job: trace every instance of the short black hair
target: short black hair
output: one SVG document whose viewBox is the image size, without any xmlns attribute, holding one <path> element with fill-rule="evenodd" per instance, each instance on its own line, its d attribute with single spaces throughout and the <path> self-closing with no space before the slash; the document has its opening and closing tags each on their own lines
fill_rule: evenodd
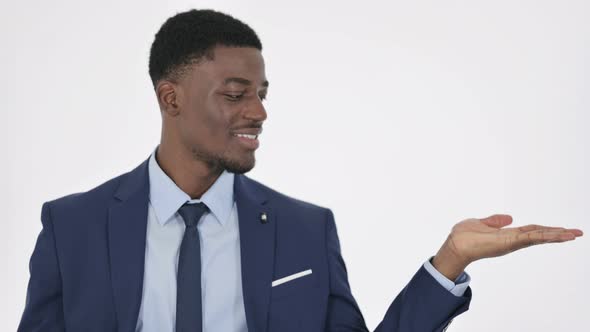
<svg viewBox="0 0 590 332">
<path fill-rule="evenodd" d="M 179 79 L 192 64 L 198 64 L 204 59 L 213 60 L 213 48 L 218 45 L 233 47 L 252 47 L 262 51 L 262 45 L 255 31 L 246 24 L 230 15 L 209 9 L 191 10 L 179 13 L 167 19 L 156 34 L 150 50 L 149 65 L 149 72 L 154 88 L 159 80 L 164 79 L 175 81 Z"/>
</svg>

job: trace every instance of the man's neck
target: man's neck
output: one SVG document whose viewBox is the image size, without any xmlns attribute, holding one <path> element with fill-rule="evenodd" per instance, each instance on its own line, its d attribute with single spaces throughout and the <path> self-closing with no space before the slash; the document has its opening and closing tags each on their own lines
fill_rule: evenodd
<svg viewBox="0 0 590 332">
<path fill-rule="evenodd" d="M 166 145 L 160 144 L 156 151 L 156 160 L 161 169 L 165 172 L 167 176 L 171 178 L 180 189 L 186 193 L 193 199 L 200 199 L 203 194 L 208 190 L 222 173 L 224 169 L 217 169 L 200 160 L 195 160 L 192 156 L 188 156 L 180 152 L 166 147 Z"/>
</svg>

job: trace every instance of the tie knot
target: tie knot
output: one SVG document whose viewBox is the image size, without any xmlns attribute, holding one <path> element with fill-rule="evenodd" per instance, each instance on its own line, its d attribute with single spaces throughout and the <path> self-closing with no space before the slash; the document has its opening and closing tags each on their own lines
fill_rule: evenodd
<svg viewBox="0 0 590 332">
<path fill-rule="evenodd" d="M 196 226 L 201 217 L 205 212 L 209 211 L 209 208 L 202 202 L 190 204 L 187 202 L 178 210 L 178 214 L 179 213 L 183 219 L 187 228 L 189 227 Z"/>
</svg>

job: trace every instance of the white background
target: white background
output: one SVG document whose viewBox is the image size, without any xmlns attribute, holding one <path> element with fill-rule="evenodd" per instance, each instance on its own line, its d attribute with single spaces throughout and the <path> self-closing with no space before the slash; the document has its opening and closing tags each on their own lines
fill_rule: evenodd
<svg viewBox="0 0 590 332">
<path fill-rule="evenodd" d="M 454 223 L 470 217 L 483 218 L 495 213 L 512 214 L 515 225 L 539 224 L 577 227 L 590 232 L 589 113 L 590 4 L 586 1 L 293 1 L 289 2 L 267 1 L 115 1 L 88 3 L 80 1 L 4 1 L 0 11 L 1 65 L 0 136 L 2 148 L 0 204 L 2 216 L 0 294 L 0 331 L 15 330 L 23 310 L 28 278 L 28 261 L 41 226 L 41 203 L 74 192 L 85 191 L 144 162 L 159 141 L 161 119 L 147 70 L 149 49 L 156 31 L 167 17 L 190 8 L 213 8 L 234 15 L 256 30 L 262 41 L 269 82 L 268 117 L 257 155 L 257 167 L 248 175 L 286 194 L 333 209 L 352 288 L 370 329 L 377 327 L 391 301 L 428 257 L 435 254 Z M 470 310 L 453 321 L 450 331 L 587 331 L 590 292 L 589 235 L 572 242 L 532 247 L 500 258 L 478 261 L 466 269 L 472 276 L 473 299 Z"/>
</svg>

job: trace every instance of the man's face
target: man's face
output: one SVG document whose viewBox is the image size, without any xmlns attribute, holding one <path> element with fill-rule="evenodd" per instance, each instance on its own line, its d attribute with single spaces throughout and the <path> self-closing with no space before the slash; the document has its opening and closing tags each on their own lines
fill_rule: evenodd
<svg viewBox="0 0 590 332">
<path fill-rule="evenodd" d="M 175 118 L 178 137 L 195 158 L 203 161 L 213 169 L 227 171 L 240 174 L 250 171 L 255 165 L 254 153 L 259 144 L 258 137 L 262 130 L 262 124 L 267 115 L 262 102 L 267 93 L 268 83 L 265 73 L 264 61 L 260 51 L 255 48 L 245 47 L 231 47 L 217 46 L 214 50 L 214 60 L 207 60 L 192 66 L 192 70 L 178 83 L 180 88 L 177 94 L 179 113 Z"/>
</svg>

